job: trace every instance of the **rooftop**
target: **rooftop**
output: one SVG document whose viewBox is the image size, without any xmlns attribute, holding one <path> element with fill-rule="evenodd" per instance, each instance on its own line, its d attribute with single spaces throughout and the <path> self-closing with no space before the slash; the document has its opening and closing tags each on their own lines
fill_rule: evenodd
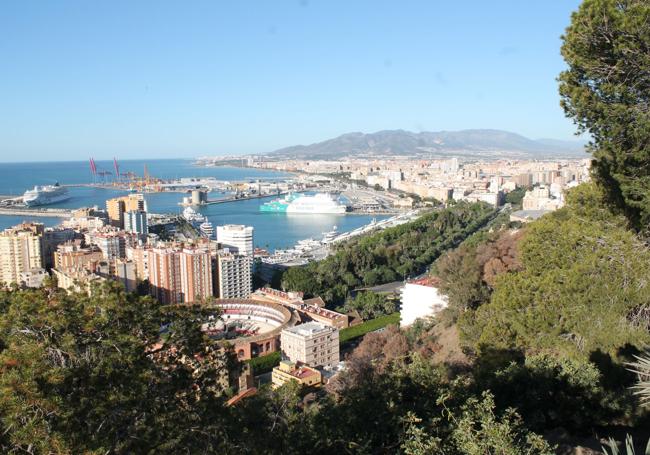
<svg viewBox="0 0 650 455">
<path fill-rule="evenodd" d="M 315 322 L 310 322 L 302 324 L 284 330 L 298 335 L 305 336 L 311 335 L 322 332 L 331 330 L 331 328 L 319 323 Z"/>
<path fill-rule="evenodd" d="M 422 277 L 408 282 L 408 284 L 412 284 L 429 287 L 435 287 L 437 288 L 440 284 L 440 279 L 436 277 Z"/>
</svg>

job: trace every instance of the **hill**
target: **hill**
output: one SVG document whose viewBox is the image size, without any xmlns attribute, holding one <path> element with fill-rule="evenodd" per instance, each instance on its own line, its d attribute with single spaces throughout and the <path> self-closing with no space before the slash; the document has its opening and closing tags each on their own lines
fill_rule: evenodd
<svg viewBox="0 0 650 455">
<path fill-rule="evenodd" d="M 358 132 L 347 133 L 332 139 L 308 145 L 298 145 L 284 148 L 271 152 L 270 156 L 280 158 L 305 159 L 328 159 L 349 156 L 424 156 L 429 157 L 462 156 L 470 158 L 488 158 L 492 157 L 531 158 L 586 157 L 583 143 L 548 139 L 533 140 L 512 132 L 488 129 L 471 129 L 458 131 L 422 132 L 417 133 L 403 130 L 385 130 L 369 134 Z"/>
</svg>

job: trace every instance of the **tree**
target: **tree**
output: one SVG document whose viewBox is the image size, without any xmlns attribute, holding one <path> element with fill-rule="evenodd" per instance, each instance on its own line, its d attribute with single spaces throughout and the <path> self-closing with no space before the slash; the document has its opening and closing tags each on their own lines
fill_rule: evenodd
<svg viewBox="0 0 650 455">
<path fill-rule="evenodd" d="M 163 307 L 152 299 L 125 293 L 122 287 L 113 283 L 107 283 L 94 289 L 91 295 L 43 289 L 14 291 L 3 294 L 0 312 L 0 423 L 3 435 L 0 439 L 2 453 L 128 453 L 188 451 L 203 452 L 221 448 L 227 418 L 223 406 L 223 387 L 219 379 L 228 371 L 231 357 L 201 333 L 200 322 L 206 315 L 205 309 L 197 307 Z M 161 338 L 162 325 L 167 327 L 165 336 Z"/>
<path fill-rule="evenodd" d="M 470 455 L 496 454 L 509 455 L 529 454 L 533 455 L 551 455 L 554 451 L 541 436 L 526 430 L 520 417 L 512 408 L 507 409 L 500 419 L 495 413 L 495 405 L 491 393 L 484 392 L 481 401 L 477 398 L 470 398 L 464 406 L 462 415 L 452 436 L 455 446 L 459 453 Z"/>
<path fill-rule="evenodd" d="M 467 312 L 460 320 L 461 334 L 477 348 L 517 349 L 531 351 L 550 349 L 567 354 L 586 356 L 599 349 L 615 357 L 620 349 L 627 345 L 641 348 L 650 341 L 648 312 L 643 310 L 650 305 L 650 284 L 646 278 L 650 273 L 650 251 L 635 233 L 625 228 L 625 219 L 608 211 L 602 204 L 602 193 L 593 185 L 585 185 L 568 192 L 567 206 L 528 225 L 525 235 L 519 243 L 520 270 L 500 275 L 489 303 L 481 306 L 474 312 Z"/>
<path fill-rule="evenodd" d="M 394 302 L 388 299 L 386 295 L 368 291 L 369 292 L 358 292 L 354 299 L 348 299 L 344 308 L 346 312 L 357 311 L 363 319 L 373 319 L 385 315 L 394 313 L 396 309 Z"/>
<path fill-rule="evenodd" d="M 650 127 L 650 4 L 645 0 L 585 0 L 572 17 L 572 21 L 563 38 L 562 55 L 570 68 L 559 76 L 561 101 L 566 114 L 574 120 L 580 133 L 588 132 L 592 139 L 587 150 L 593 155 L 592 172 L 597 181 L 606 189 L 610 201 L 622 209 L 634 226 L 644 229 L 650 222 Z"/>
</svg>

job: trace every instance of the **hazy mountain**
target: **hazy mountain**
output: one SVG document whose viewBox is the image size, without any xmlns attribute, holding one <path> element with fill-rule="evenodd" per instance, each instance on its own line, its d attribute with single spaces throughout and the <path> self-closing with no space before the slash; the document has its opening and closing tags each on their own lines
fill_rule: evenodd
<svg viewBox="0 0 650 455">
<path fill-rule="evenodd" d="M 447 156 L 452 155 L 472 157 L 521 157 L 533 158 L 556 157 L 584 157 L 583 143 L 548 139 L 535 140 L 507 131 L 484 129 L 471 130 L 430 132 L 417 133 L 401 130 L 386 130 L 368 134 L 358 132 L 348 133 L 338 137 L 309 145 L 299 145 L 283 148 L 270 153 L 274 157 L 314 159 L 336 158 L 346 156 L 391 156 L 398 155 L 429 156 Z"/>
</svg>

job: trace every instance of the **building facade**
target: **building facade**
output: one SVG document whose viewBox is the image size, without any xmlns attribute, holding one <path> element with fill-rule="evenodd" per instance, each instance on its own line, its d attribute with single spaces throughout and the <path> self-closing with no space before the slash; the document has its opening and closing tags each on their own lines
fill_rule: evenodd
<svg viewBox="0 0 650 455">
<path fill-rule="evenodd" d="M 223 251 L 219 251 L 216 260 L 216 283 L 215 288 L 219 298 L 248 298 L 252 292 L 252 267 L 253 261 L 252 256 L 241 255 Z"/>
<path fill-rule="evenodd" d="M 241 225 L 225 225 L 223 226 L 217 226 L 217 242 L 220 243 L 222 248 L 227 249 L 231 252 L 242 255 L 253 255 L 254 248 L 253 244 L 253 227 Z"/>
<path fill-rule="evenodd" d="M 306 365 L 299 364 L 286 360 L 282 360 L 278 366 L 273 369 L 272 374 L 272 387 L 277 388 L 289 382 L 297 382 L 304 386 L 310 386 L 317 387 L 321 385 L 322 381 L 322 377 L 321 372 Z"/>
<path fill-rule="evenodd" d="M 310 322 L 282 330 L 280 340 L 283 357 L 295 362 L 299 362 L 314 367 L 322 366 L 325 367 L 335 367 L 339 362 L 339 332 L 337 328 L 325 325 L 315 322 Z"/>
<path fill-rule="evenodd" d="M 20 283 L 22 273 L 35 269 L 43 268 L 43 240 L 44 228 L 43 224 L 35 223 L 25 223 L 6 230 L 0 233 L 0 284 L 8 285 L 12 283 Z"/>
<path fill-rule="evenodd" d="M 212 295 L 213 289 L 210 253 L 205 249 L 181 249 L 170 247 L 165 248 L 153 248 L 148 253 L 148 271 L 151 290 L 151 294 L 164 304 L 192 303 Z"/>
<path fill-rule="evenodd" d="M 109 222 L 112 226 L 122 229 L 124 228 L 125 214 L 126 212 L 135 211 L 146 211 L 144 197 L 142 194 L 129 194 L 129 195 L 121 197 L 110 199 L 106 201 L 106 205 Z"/>
<path fill-rule="evenodd" d="M 124 230 L 131 233 L 137 234 L 141 236 L 146 236 L 148 233 L 147 212 L 143 210 L 134 210 L 125 212 L 124 217 Z"/>
<path fill-rule="evenodd" d="M 443 309 L 447 307 L 447 297 L 438 291 L 436 279 L 430 278 L 425 278 L 411 282 L 406 283 L 402 290 L 401 298 L 400 327 L 410 326 L 418 319 L 426 318 L 434 315 Z"/>
</svg>

